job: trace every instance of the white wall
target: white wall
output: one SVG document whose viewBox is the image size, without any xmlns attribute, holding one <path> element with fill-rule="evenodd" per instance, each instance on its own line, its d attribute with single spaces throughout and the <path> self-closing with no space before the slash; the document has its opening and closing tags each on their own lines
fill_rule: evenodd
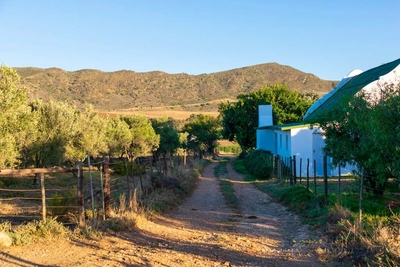
<svg viewBox="0 0 400 267">
<path fill-rule="evenodd" d="M 313 153 L 312 152 L 312 138 L 314 129 L 311 129 L 307 127 L 302 128 L 291 129 L 291 137 L 292 141 L 291 148 L 292 156 L 296 155 L 296 176 L 300 178 L 300 170 L 301 172 L 301 177 L 306 177 L 307 171 L 307 159 L 310 159 L 310 174 L 311 176 L 312 164 L 311 165 Z M 301 160 L 301 165 L 299 164 Z"/>
</svg>

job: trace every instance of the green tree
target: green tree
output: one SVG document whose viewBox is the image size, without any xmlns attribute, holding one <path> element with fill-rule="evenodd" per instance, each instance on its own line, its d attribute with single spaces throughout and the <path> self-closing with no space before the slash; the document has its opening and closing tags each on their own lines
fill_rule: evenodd
<svg viewBox="0 0 400 267">
<path fill-rule="evenodd" d="M 302 94 L 297 91 L 292 91 L 285 85 L 277 84 L 264 87 L 257 91 L 247 94 L 242 94 L 237 97 L 238 102 L 228 102 L 219 104 L 219 111 L 222 118 L 223 136 L 231 141 L 236 140 L 241 147 L 242 151 L 248 151 L 256 147 L 256 135 L 255 128 L 258 127 L 258 105 L 272 104 L 273 114 L 273 124 L 281 124 L 301 121 L 307 110 L 316 99 L 317 95 L 308 93 Z"/>
<path fill-rule="evenodd" d="M 32 110 L 32 112 L 37 119 L 36 127 L 29 130 L 32 140 L 31 144 L 24 148 L 23 152 L 27 161 L 27 163 L 32 164 L 36 167 L 44 167 L 61 166 L 68 160 L 67 153 L 69 143 L 73 142 L 79 126 L 79 111 L 69 106 L 67 103 L 54 101 L 44 102 L 37 100 L 29 104 Z"/>
<path fill-rule="evenodd" d="M 139 156 L 146 155 L 152 152 L 157 149 L 159 145 L 160 139 L 159 135 L 157 135 L 152 126 L 148 118 L 144 116 L 138 115 L 132 115 L 130 116 L 122 116 L 121 119 L 123 121 L 128 125 L 131 136 L 129 142 L 123 145 L 124 150 L 124 154 L 132 161 Z"/>
<path fill-rule="evenodd" d="M 19 163 L 21 148 L 29 142 L 29 137 L 28 130 L 34 121 L 26 102 L 28 90 L 21 85 L 19 76 L 16 71 L 4 65 L 0 67 L 0 151 L 0 168 L 10 168 L 14 167 Z"/>
<path fill-rule="evenodd" d="M 199 149 L 201 158 L 204 151 L 211 153 L 213 153 L 214 149 L 217 146 L 216 141 L 221 138 L 221 131 L 222 129 L 219 118 L 214 117 L 209 115 L 197 114 L 192 114 L 187 120 L 182 130 L 184 132 L 188 132 L 188 144 L 189 148 L 194 148 Z"/>
<path fill-rule="evenodd" d="M 360 92 L 356 96 L 343 99 L 341 103 L 318 117 L 314 121 L 323 129 L 323 135 L 326 137 L 325 142 L 324 153 L 332 158 L 332 165 L 344 165 L 348 163 L 358 166 L 359 170 L 364 170 L 367 188 L 376 194 L 383 194 L 387 180 L 391 177 L 400 178 L 399 171 L 400 147 L 399 134 L 398 130 L 400 123 L 400 85 L 386 84 L 379 87 L 372 93 Z"/>
<path fill-rule="evenodd" d="M 110 118 L 106 119 L 106 131 L 105 136 L 106 142 L 108 149 L 108 154 L 121 157 L 125 154 L 125 149 L 130 143 L 132 139 L 132 135 L 128 124 L 123 120 L 119 117 Z"/>
<path fill-rule="evenodd" d="M 161 154 L 163 156 L 164 166 L 164 172 L 167 173 L 167 156 L 176 152 L 180 145 L 179 134 L 175 126 L 173 118 L 161 117 L 159 118 L 155 118 L 150 120 L 155 131 L 160 137 L 160 143 L 158 148 L 154 152 L 154 158 L 158 158 Z"/>
<path fill-rule="evenodd" d="M 105 134 L 106 130 L 106 121 L 99 117 L 98 113 L 94 111 L 93 106 L 87 104 L 82 111 L 78 110 L 75 114 L 76 116 L 76 120 L 72 134 L 69 140 L 67 148 L 67 155 L 68 160 L 74 163 L 79 161 L 83 161 L 88 154 L 95 157 L 107 151 L 106 138 Z"/>
</svg>

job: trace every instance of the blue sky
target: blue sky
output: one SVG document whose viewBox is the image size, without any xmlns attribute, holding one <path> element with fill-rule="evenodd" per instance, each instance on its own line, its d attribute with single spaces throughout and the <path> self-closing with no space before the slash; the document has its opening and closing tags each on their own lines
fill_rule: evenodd
<svg viewBox="0 0 400 267">
<path fill-rule="evenodd" d="M 96 69 L 104 71 L 131 70 L 139 72 L 159 70 L 169 73 L 183 73 L 193 74 L 210 73 L 270 62 L 288 65 L 307 73 L 312 73 L 323 79 L 339 80 L 355 68 L 365 70 L 399 58 L 400 38 L 399 32 L 400 20 L 400 0 L 341 1 L 334 0 L 170 0 L 0 0 L 0 62 L 12 67 L 56 67 L 71 71 L 82 69 Z"/>
</svg>

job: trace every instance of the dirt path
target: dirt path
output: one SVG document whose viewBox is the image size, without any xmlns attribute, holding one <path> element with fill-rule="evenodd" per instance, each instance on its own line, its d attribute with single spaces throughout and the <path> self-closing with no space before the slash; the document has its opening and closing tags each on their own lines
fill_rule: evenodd
<svg viewBox="0 0 400 267">
<path fill-rule="evenodd" d="M 269 196 L 259 191 L 250 184 L 243 182 L 241 176 L 234 171 L 229 163 L 227 177 L 234 182 L 234 188 L 240 201 L 239 210 L 232 210 L 225 200 L 219 189 L 218 182 L 214 175 L 214 168 L 217 163 L 212 163 L 206 167 L 193 195 L 173 213 L 159 217 L 151 222 L 143 221 L 139 222 L 137 231 L 119 233 L 115 235 L 108 235 L 97 241 L 86 241 L 81 243 L 62 241 L 51 244 L 38 244 L 26 246 L 8 248 L 0 252 L 0 266 L 158 266 L 322 266 L 312 253 L 313 249 L 303 244 L 310 238 L 306 227 L 299 224 L 299 219 L 290 213 L 282 206 L 273 202 Z"/>
</svg>

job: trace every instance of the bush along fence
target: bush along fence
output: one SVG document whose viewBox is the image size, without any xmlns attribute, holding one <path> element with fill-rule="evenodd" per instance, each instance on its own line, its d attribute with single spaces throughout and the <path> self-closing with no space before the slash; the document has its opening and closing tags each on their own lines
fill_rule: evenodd
<svg viewBox="0 0 400 267">
<path fill-rule="evenodd" d="M 89 157 L 82 163 L 78 163 L 74 168 L 42 168 L 20 169 L 6 169 L 0 170 L 0 204 L 2 208 L 0 212 L 0 222 L 9 221 L 13 224 L 19 224 L 29 221 L 41 219 L 45 220 L 49 217 L 56 217 L 61 222 L 84 228 L 86 220 L 103 220 L 112 217 L 115 207 L 119 207 L 126 195 L 131 200 L 136 190 L 139 199 L 159 188 L 174 181 L 167 175 L 180 166 L 191 169 L 195 160 L 194 155 L 189 153 L 183 157 L 171 157 L 156 159 L 149 157 L 138 158 L 134 161 L 118 158 L 112 158 L 106 157 L 94 160 Z"/>
</svg>

